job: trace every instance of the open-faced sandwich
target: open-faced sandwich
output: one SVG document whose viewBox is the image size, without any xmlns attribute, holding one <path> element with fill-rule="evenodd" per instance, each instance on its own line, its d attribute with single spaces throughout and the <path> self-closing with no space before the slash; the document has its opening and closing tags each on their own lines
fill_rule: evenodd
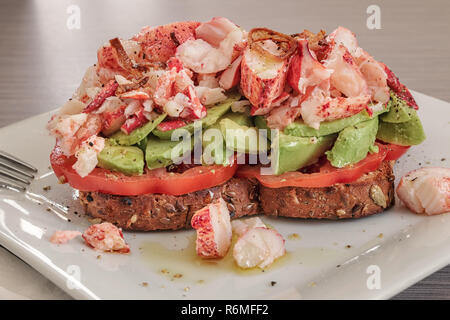
<svg viewBox="0 0 450 320">
<path fill-rule="evenodd" d="M 328 35 L 324 30 L 316 34 L 306 31 L 288 35 L 264 28 L 256 28 L 247 32 L 226 18 L 219 17 L 203 23 L 193 21 L 179 22 L 157 27 L 145 27 L 130 40 L 112 39 L 97 50 L 98 62 L 87 70 L 80 86 L 69 100 L 49 122 L 48 129 L 56 138 L 56 145 L 51 155 L 51 164 L 60 181 L 66 182 L 79 191 L 79 197 L 89 215 L 128 230 L 155 230 L 187 228 L 201 223 L 205 207 L 219 219 L 221 210 L 227 210 L 233 218 L 258 214 L 303 218 L 337 219 L 361 217 L 384 211 L 394 203 L 393 163 L 411 146 L 423 142 L 425 135 L 416 111 L 418 107 L 411 94 L 388 67 L 363 50 L 350 30 L 339 27 Z"/>
</svg>

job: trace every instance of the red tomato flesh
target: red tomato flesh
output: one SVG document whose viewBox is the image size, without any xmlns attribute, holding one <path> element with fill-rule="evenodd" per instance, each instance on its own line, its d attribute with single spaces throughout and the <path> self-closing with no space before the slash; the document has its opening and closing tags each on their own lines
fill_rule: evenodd
<svg viewBox="0 0 450 320">
<path fill-rule="evenodd" d="M 296 171 L 294 172 L 287 172 L 280 175 L 260 175 L 260 166 L 242 166 L 237 172 L 237 177 L 255 178 L 264 186 L 271 188 L 278 188 L 291 186 L 296 187 L 310 187 L 315 188 L 332 186 L 337 183 L 349 183 L 355 181 L 364 174 L 378 169 L 388 152 L 387 147 L 377 143 L 379 149 L 378 153 L 369 154 L 366 158 L 351 166 L 342 168 L 338 168 L 332 167 L 328 161 L 320 167 L 319 172 L 307 174 Z"/>
<path fill-rule="evenodd" d="M 385 160 L 397 160 L 407 152 L 411 146 L 403 146 L 392 144 L 387 144 L 386 146 L 388 150 Z"/>
<path fill-rule="evenodd" d="M 144 174 L 137 176 L 127 176 L 121 173 L 99 168 L 95 168 L 88 176 L 83 178 L 78 175 L 72 167 L 76 160 L 74 157 L 65 157 L 59 147 L 55 146 L 50 157 L 52 167 L 57 177 L 63 182 L 67 182 L 74 188 L 81 191 L 101 192 L 110 194 L 132 196 L 153 193 L 173 195 L 181 195 L 213 187 L 221 184 L 233 177 L 237 169 L 236 162 L 229 166 L 216 165 L 206 166 L 198 166 L 190 168 L 182 173 L 167 172 L 165 168 L 153 170 L 147 170 Z"/>
</svg>

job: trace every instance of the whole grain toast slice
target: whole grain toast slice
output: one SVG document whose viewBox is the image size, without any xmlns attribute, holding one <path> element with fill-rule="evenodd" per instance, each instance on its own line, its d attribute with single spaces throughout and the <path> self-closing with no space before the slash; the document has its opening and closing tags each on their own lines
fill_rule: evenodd
<svg viewBox="0 0 450 320">
<path fill-rule="evenodd" d="M 221 197 L 227 202 L 231 217 L 236 218 L 258 214 L 281 217 L 324 219 L 335 219 L 358 218 L 382 212 L 394 204 L 394 188 L 393 161 L 385 161 L 377 170 L 364 175 L 354 182 L 345 184 L 338 184 L 328 187 L 318 188 L 286 187 L 274 189 L 261 186 L 256 180 L 243 178 L 233 178 L 221 185 L 212 188 L 178 196 L 158 194 L 149 194 L 137 196 L 123 196 L 106 194 L 98 192 L 80 192 L 80 200 L 84 207 L 87 214 L 102 221 L 108 221 L 126 230 L 150 231 L 155 230 L 173 230 L 189 228 L 192 215 L 212 201 Z"/>
</svg>

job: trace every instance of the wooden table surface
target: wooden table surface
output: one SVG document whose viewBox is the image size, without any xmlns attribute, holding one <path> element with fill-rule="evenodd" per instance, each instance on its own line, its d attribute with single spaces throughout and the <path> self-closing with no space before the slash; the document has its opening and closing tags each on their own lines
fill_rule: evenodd
<svg viewBox="0 0 450 320">
<path fill-rule="evenodd" d="M 200 0 L 101 1 L 49 0 L 36 1 L 16 0 L 1 0 L 0 8 L 0 127 L 55 108 L 64 103 L 77 87 L 86 68 L 96 62 L 96 49 L 107 40 L 117 36 L 127 38 L 138 32 L 142 26 L 163 24 L 188 19 L 205 21 L 214 16 L 225 16 L 248 30 L 253 27 L 263 26 L 287 33 L 299 32 L 305 28 L 315 31 L 322 29 L 329 31 L 340 25 L 346 26 L 357 34 L 360 46 L 379 60 L 389 65 L 409 88 L 450 102 L 450 40 L 450 2 L 443 0 L 401 0 L 396 1 L 352 0 L 303 1 L 297 0 L 281 0 L 266 2 L 259 0 L 232 0 L 222 1 Z M 450 265 L 395 296 L 402 299 L 450 299 Z M 32 279 L 43 288 L 43 294 L 31 298 L 66 298 L 67 296 L 32 269 L 23 267 L 23 278 Z M 6 268 L 4 262 L 8 260 L 11 266 L 21 267 L 24 263 L 0 247 L 0 286 L 8 288 L 4 279 L 17 274 L 18 268 Z M 380 9 L 381 29 L 369 29 L 366 22 L 369 16 L 367 8 L 376 3 Z M 80 10 L 80 29 L 69 29 L 67 25 L 69 5 L 77 5 Z"/>
</svg>

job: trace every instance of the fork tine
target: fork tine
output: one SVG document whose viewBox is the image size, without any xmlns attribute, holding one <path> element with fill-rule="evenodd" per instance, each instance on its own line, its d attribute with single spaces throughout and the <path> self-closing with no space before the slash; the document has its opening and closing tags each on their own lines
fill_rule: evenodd
<svg viewBox="0 0 450 320">
<path fill-rule="evenodd" d="M 29 185 L 30 183 L 31 182 L 23 178 L 17 174 L 11 171 L 6 169 L 0 168 L 0 175 L 4 176 L 10 179 Z"/>
<path fill-rule="evenodd" d="M 11 183 L 10 183 L 0 180 L 0 188 L 10 189 L 14 189 L 22 191 L 25 191 L 26 189 L 25 187 Z"/>
<path fill-rule="evenodd" d="M 16 163 L 34 172 L 35 172 L 39 171 L 33 166 L 11 155 L 5 152 L 0 150 L 0 157 L 4 158 L 8 160 Z"/>
<path fill-rule="evenodd" d="M 31 179 L 34 179 L 34 175 L 29 173 L 25 171 L 20 169 L 21 168 L 14 167 L 14 166 L 0 160 L 0 168 L 3 167 L 10 170 L 21 174 Z"/>
</svg>

